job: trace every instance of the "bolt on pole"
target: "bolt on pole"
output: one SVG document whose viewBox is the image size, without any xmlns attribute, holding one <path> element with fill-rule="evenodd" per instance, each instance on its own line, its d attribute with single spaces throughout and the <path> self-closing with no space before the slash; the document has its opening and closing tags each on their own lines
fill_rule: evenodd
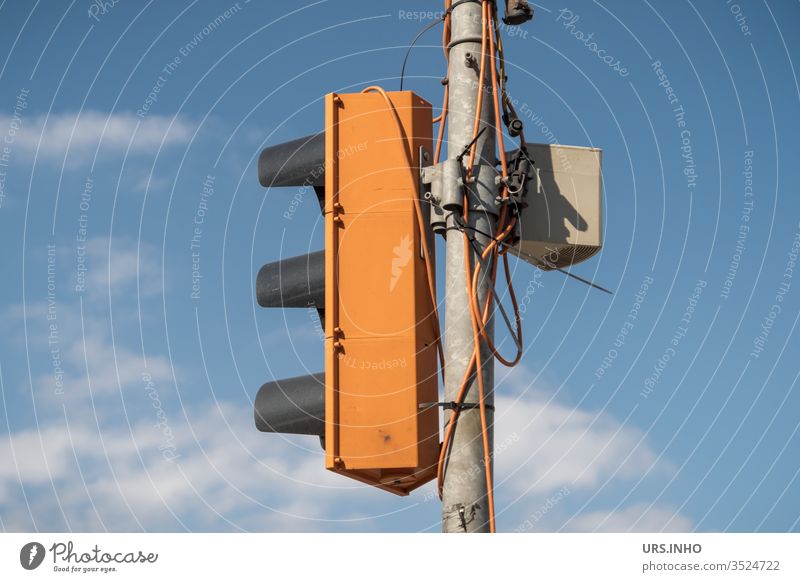
<svg viewBox="0 0 800 582">
<path fill-rule="evenodd" d="M 472 142 L 478 92 L 483 91 L 481 128 L 485 128 L 477 140 L 475 163 L 494 166 L 496 157 L 489 54 L 481 54 L 482 3 L 464 2 L 456 5 L 451 14 L 451 38 L 449 48 L 448 149 L 448 158 L 454 159 Z M 445 533 L 489 532 L 489 510 L 480 413 L 477 407 L 468 407 L 460 411 L 445 469 L 442 494 L 442 526 Z M 445 334 L 445 401 L 455 401 L 474 348 L 474 338 L 467 287 L 467 258 L 473 266 L 480 259 L 471 246 L 465 256 L 463 235 L 455 229 L 456 225 L 452 211 L 447 218 Z M 495 234 L 497 216 L 471 208 L 466 222 L 470 235 L 477 240 L 477 248 L 482 250 L 490 240 L 485 234 Z M 493 360 L 485 342 L 481 342 L 481 354 L 489 443 L 493 448 Z M 491 287 L 490 270 L 487 260 L 481 268 L 477 292 L 482 306 Z M 478 382 L 473 374 L 464 399 L 464 403 L 478 403 Z M 480 58 L 485 59 L 484 87 L 479 87 Z M 497 187 L 492 183 L 484 195 L 493 201 L 497 195 Z M 491 310 L 486 332 L 493 338 L 493 319 Z M 468 156 L 463 157 L 465 171 Z M 448 420 L 454 414 L 450 410 Z"/>
</svg>

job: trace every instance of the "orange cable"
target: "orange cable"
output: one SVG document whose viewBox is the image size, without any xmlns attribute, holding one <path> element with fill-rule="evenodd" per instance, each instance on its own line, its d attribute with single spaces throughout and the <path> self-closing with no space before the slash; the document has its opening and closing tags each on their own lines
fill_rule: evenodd
<svg viewBox="0 0 800 582">
<path fill-rule="evenodd" d="M 506 281 L 514 308 L 517 331 L 517 354 L 513 360 L 506 360 L 497 350 L 484 325 L 479 321 L 480 333 L 493 355 L 505 366 L 512 367 L 518 363 L 523 354 L 521 320 L 515 294 L 511 280 L 507 257 L 504 254 L 504 268 L 506 275 Z M 504 149 L 500 110 L 494 38 L 495 27 L 490 27 L 489 36 L 490 54 L 492 75 L 493 101 L 495 118 L 496 140 L 499 145 L 500 157 L 503 179 L 508 175 L 507 163 Z M 488 303 L 494 300 L 494 286 L 496 278 L 497 256 L 495 255 L 492 260 L 492 271 L 491 276 L 492 286 L 486 300 Z M 478 301 L 476 293 L 478 273 L 481 267 L 478 263 L 471 284 L 471 294 L 476 302 Z M 501 215 L 498 221 L 498 230 L 503 230 L 507 216 L 507 207 L 505 203 L 501 209 Z M 504 200 L 508 195 L 507 187 L 504 183 L 501 193 Z M 485 259 L 488 252 L 484 251 L 481 259 Z M 514 220 L 513 218 L 509 228 L 513 228 Z M 511 233 L 507 231 L 506 236 Z"/>
<path fill-rule="evenodd" d="M 488 426 L 486 417 L 485 396 L 485 388 L 483 380 L 483 369 L 480 352 L 480 339 L 475 312 L 471 309 L 474 344 L 473 353 L 464 378 L 456 399 L 456 405 L 447 428 L 440 453 L 440 461 L 438 473 L 439 479 L 439 489 L 441 495 L 443 472 L 443 457 L 447 453 L 458 416 L 459 406 L 464 398 L 473 366 L 477 364 L 476 373 L 484 455 L 484 461 L 487 483 L 487 501 L 489 508 L 489 522 L 490 532 L 495 533 L 494 506 L 490 452 L 488 437 Z M 471 176 L 477 145 L 477 136 L 479 131 L 482 106 L 483 84 L 485 77 L 485 69 L 487 33 L 488 3 L 484 0 L 482 4 L 482 32 L 481 63 L 479 75 L 478 92 L 472 142 L 467 170 L 467 176 Z M 467 234 L 464 234 L 465 272 L 467 290 L 471 292 L 470 263 L 470 251 Z M 468 215 L 468 199 L 465 195 L 464 204 L 464 215 Z M 488 302 L 484 316 L 488 317 Z"/>
<path fill-rule="evenodd" d="M 445 466 L 462 403 L 468 389 L 471 375 L 476 373 L 486 476 L 490 531 L 495 532 L 495 518 L 491 455 L 488 439 L 489 429 L 486 416 L 486 399 L 480 341 L 484 340 L 492 355 L 505 365 L 511 367 L 519 362 L 523 353 L 521 318 L 508 262 L 507 249 L 501 249 L 500 244 L 513 234 L 517 218 L 508 216 L 508 205 L 503 203 L 497 223 L 498 236 L 489 241 L 472 266 L 468 234 L 464 231 L 465 275 L 473 330 L 474 348 L 455 400 L 456 405 L 447 423 L 440 451 L 437 472 L 439 494 L 442 494 Z M 467 168 L 467 180 L 471 178 L 477 150 L 477 137 L 480 130 L 487 49 L 490 58 L 496 142 L 499 152 L 503 181 L 501 196 L 504 200 L 508 198 L 508 189 L 505 182 L 508 175 L 508 168 L 505 154 L 500 109 L 508 107 L 516 117 L 512 104 L 505 91 L 505 79 L 498 79 L 497 61 L 498 53 L 502 60 L 502 42 L 499 36 L 494 41 L 498 30 L 496 9 L 486 0 L 482 0 L 481 64 L 479 74 L 478 92 L 473 129 L 473 136 Z M 507 360 L 498 352 L 487 331 L 490 307 L 495 299 L 495 289 L 498 261 L 502 253 L 506 283 L 514 310 L 517 332 L 517 354 L 513 360 Z M 491 283 L 485 302 L 482 306 L 477 293 L 477 283 L 484 262 L 489 262 Z M 438 134 L 434 163 L 438 163 L 447 111 L 448 88 L 446 85 L 442 113 L 436 120 L 441 123 Z M 444 56 L 449 60 L 447 49 L 450 37 L 450 0 L 444 2 L 447 10 L 443 35 Z M 464 197 L 464 218 L 469 215 L 468 196 Z M 524 145 L 524 136 L 520 133 L 520 142 Z"/>
<path fill-rule="evenodd" d="M 447 424 L 441 447 L 439 465 L 437 472 L 439 493 L 441 497 L 443 486 L 445 457 L 449 449 L 451 439 L 458 417 L 459 407 L 466 393 L 470 377 L 476 358 L 477 343 L 466 370 L 455 401 L 456 405 Z M 476 109 L 470 158 L 470 162 L 468 172 L 470 172 L 475 150 L 475 145 L 480 123 L 480 117 L 482 93 L 479 89 L 478 102 Z M 482 55 L 485 54 L 486 38 L 485 13 L 485 0 L 482 3 Z M 449 1 L 445 3 L 448 10 L 448 19 L 445 23 L 445 31 L 442 36 L 446 54 L 446 46 L 449 39 L 449 9 L 450 3 Z M 481 60 L 480 81 L 479 87 L 481 87 L 483 83 L 485 58 Z M 469 269 L 469 254 L 465 253 L 466 268 Z M 465 215 L 468 211 L 466 205 L 468 200 L 464 197 Z M 465 237 L 465 245 L 467 240 Z M 449 67 L 449 54 L 448 61 Z"/>
</svg>

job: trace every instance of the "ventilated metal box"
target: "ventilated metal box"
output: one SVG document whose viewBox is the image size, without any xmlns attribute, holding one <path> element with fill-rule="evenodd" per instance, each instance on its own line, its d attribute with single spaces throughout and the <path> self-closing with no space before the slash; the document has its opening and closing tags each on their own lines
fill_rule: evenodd
<svg viewBox="0 0 800 582">
<path fill-rule="evenodd" d="M 526 199 L 527 205 L 521 214 L 519 235 L 520 239 L 511 252 L 543 269 L 563 268 L 583 261 L 595 255 L 602 248 L 602 150 L 588 147 L 527 143 L 528 153 L 534 161 L 535 175 L 528 187 Z"/>
</svg>

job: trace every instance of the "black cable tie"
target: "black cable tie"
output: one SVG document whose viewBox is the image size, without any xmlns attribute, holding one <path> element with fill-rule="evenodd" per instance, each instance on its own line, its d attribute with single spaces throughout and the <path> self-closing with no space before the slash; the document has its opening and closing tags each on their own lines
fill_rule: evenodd
<svg viewBox="0 0 800 582">
<path fill-rule="evenodd" d="M 482 4 L 482 0 L 456 0 L 456 1 L 451 4 L 451 5 L 445 13 L 446 14 L 452 13 L 453 10 L 459 5 L 472 2 L 473 3 Z"/>
<path fill-rule="evenodd" d="M 440 407 L 444 410 L 461 410 L 480 409 L 480 403 L 473 402 L 457 403 L 454 400 L 449 402 L 441 402 L 419 403 L 419 409 L 427 409 L 436 407 Z M 494 405 L 488 404 L 483 405 L 486 409 L 494 411 Z"/>
<path fill-rule="evenodd" d="M 486 129 L 486 126 L 484 125 L 475 136 L 465 147 L 461 154 L 456 158 L 460 163 L 466 155 L 470 151 L 472 147 L 477 141 Z"/>
</svg>

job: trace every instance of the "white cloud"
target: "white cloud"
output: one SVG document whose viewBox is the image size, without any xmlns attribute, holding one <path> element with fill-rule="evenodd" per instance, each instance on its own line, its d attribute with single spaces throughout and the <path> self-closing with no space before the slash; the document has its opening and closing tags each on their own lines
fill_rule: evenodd
<svg viewBox="0 0 800 582">
<path fill-rule="evenodd" d="M 38 528 L 65 529 L 50 484 L 51 477 L 70 526 L 73 530 L 122 529 L 182 529 L 174 514 L 197 529 L 226 530 L 326 531 L 333 529 L 367 530 L 384 524 L 379 516 L 401 508 L 410 509 L 425 500 L 421 495 L 402 500 L 325 471 L 323 454 L 314 439 L 260 434 L 253 429 L 250 404 L 211 403 L 202 407 L 166 411 L 177 460 L 171 464 L 160 454 L 167 441 L 162 427 L 156 427 L 155 409 L 138 417 L 130 427 L 102 410 L 100 431 L 91 414 L 77 415 L 70 409 L 69 427 L 62 421 L 16 433 L 0 445 L 0 458 L 8 459 L 0 471 L 0 501 L 7 529 L 25 529 L 27 508 L 18 503 L 16 482 L 22 479 L 28 492 L 38 491 L 33 509 Z M 576 446 L 567 463 L 547 455 L 532 463 L 509 447 L 498 454 L 496 474 L 499 481 L 513 472 L 511 467 L 521 459 L 522 471 L 510 477 L 517 482 L 499 487 L 504 529 L 515 530 L 537 507 L 547 514 L 529 530 L 552 531 L 565 525 L 569 531 L 659 531 L 668 526 L 669 531 L 690 531 L 692 522 L 668 508 L 633 505 L 614 511 L 592 511 L 567 518 L 582 490 L 587 491 L 601 478 L 608 477 L 620 463 L 619 454 L 598 456 L 596 447 Z M 519 432 L 523 436 L 513 446 L 526 450 L 548 430 L 543 427 L 535 433 Z M 549 506 L 544 502 L 561 483 L 569 483 L 569 495 Z M 589 477 L 578 477 L 580 461 L 599 466 Z M 553 445 L 570 446 L 577 424 Z M 527 402 L 520 409 L 520 417 L 536 413 L 535 406 Z M 550 470 L 551 476 L 532 486 L 531 477 Z M 563 418 L 563 410 L 544 426 L 552 427 Z M 613 478 L 608 486 L 618 488 L 625 479 Z M 609 440 L 603 431 L 595 431 L 592 438 Z M 12 465 L 12 447 L 20 467 Z M 589 415 L 580 414 L 583 427 Z"/>
<path fill-rule="evenodd" d="M 616 481 L 642 476 L 653 465 L 656 455 L 646 443 L 637 446 L 642 434 L 637 429 L 623 426 L 606 412 L 594 413 L 567 407 L 556 402 L 530 401 L 501 397 L 496 400 L 496 406 L 503 414 L 497 417 L 497 435 L 495 441 L 497 445 L 506 444 L 507 450 L 497 454 L 498 481 L 516 492 L 547 493 L 563 486 L 580 489 L 595 488 L 613 475 Z M 667 468 L 662 464 L 655 464 L 655 471 L 661 474 Z"/>
<path fill-rule="evenodd" d="M 573 531 L 586 532 L 689 532 L 694 530 L 692 521 L 686 517 L 676 512 L 673 508 L 662 506 L 651 506 L 645 503 L 641 503 L 614 511 L 596 511 L 577 516 L 570 522 L 569 529 Z"/>
<path fill-rule="evenodd" d="M 164 147 L 188 144 L 196 126 L 184 117 L 175 116 L 150 115 L 143 119 L 130 112 L 110 113 L 92 110 L 85 110 L 80 112 L 66 112 L 22 118 L 21 122 L 15 121 L 21 127 L 14 136 L 13 146 L 32 156 L 37 150 L 39 158 L 60 161 L 67 155 L 68 163 L 91 160 L 100 147 L 100 153 L 109 152 L 124 153 L 130 147 L 130 154 L 154 154 L 163 143 Z M 9 127 L 13 119 L 0 116 L 0 127 Z"/>
<path fill-rule="evenodd" d="M 64 345 L 65 362 L 79 373 L 68 378 L 65 393 L 86 396 L 85 357 L 88 361 L 94 394 L 114 395 L 121 383 L 129 409 L 122 411 L 116 400 L 97 404 L 97 421 L 91 408 L 67 402 L 68 425 L 63 416 L 51 415 L 42 427 L 19 431 L 0 442 L 0 508 L 6 529 L 32 529 L 27 507 L 20 502 L 20 480 L 33 501 L 31 508 L 38 529 L 109 530 L 181 530 L 181 519 L 192 528 L 216 530 L 232 529 L 296 531 L 381 528 L 392 511 L 411 510 L 424 499 L 420 495 L 405 501 L 326 471 L 322 452 L 314 439 L 264 435 L 254 431 L 250 403 L 191 405 L 184 409 L 167 406 L 175 402 L 171 365 L 166 357 L 148 355 L 148 370 L 156 382 L 167 420 L 161 426 L 142 383 L 143 361 L 140 354 L 117 344 L 116 358 L 106 335 L 97 329 L 103 321 L 98 318 L 88 320 L 85 354 L 82 341 Z M 618 491 L 637 478 L 669 474 L 674 469 L 664 462 L 655 462 L 656 455 L 637 429 L 623 425 L 606 412 L 580 410 L 546 398 L 544 390 L 516 390 L 528 381 L 529 372 L 522 367 L 506 386 L 511 395 L 498 395 L 495 476 L 504 529 L 512 530 L 531 520 L 530 530 L 617 531 L 691 530 L 691 521 L 664 506 L 628 505 L 615 510 L 597 510 L 597 502 L 582 514 L 571 514 L 592 494 L 601 490 Z M 553 504 L 546 501 L 560 488 L 570 493 Z M 169 462 L 162 453 L 168 444 L 177 461 Z M 141 394 L 140 408 L 130 406 L 137 398 Z M 530 517 L 542 512 L 541 520 Z"/>
<path fill-rule="evenodd" d="M 162 430 L 144 417 L 131 426 L 105 426 L 99 431 L 87 414 L 37 429 L 21 430 L 0 443 L 0 457 L 10 460 L 0 469 L 0 506 L 3 510 L 6 529 L 25 528 L 27 508 L 20 507 L 14 496 L 15 484 L 22 480 L 29 494 L 35 487 L 38 492 L 32 511 L 39 529 L 63 529 L 67 526 L 54 509 L 53 489 L 48 490 L 51 479 L 71 529 L 137 529 L 139 523 L 147 530 L 181 529 L 173 514 L 201 529 L 331 529 L 322 519 L 331 517 L 338 500 L 352 505 L 356 498 L 370 500 L 364 486 L 348 483 L 325 470 L 322 449 L 303 449 L 309 438 L 299 442 L 257 433 L 252 425 L 250 406 L 211 405 L 186 411 L 190 424 L 180 415 L 175 414 L 168 420 L 174 435 L 175 462 L 168 462 L 161 453 L 165 440 Z M 17 467 L 11 460 L 15 456 L 20 461 Z"/>
<path fill-rule="evenodd" d="M 142 355 L 129 349 L 122 345 L 113 346 L 99 333 L 95 331 L 86 337 L 85 346 L 83 341 L 75 341 L 67 345 L 63 353 L 68 368 L 63 387 L 64 396 L 69 399 L 80 398 L 88 398 L 90 394 L 94 397 L 109 395 L 135 387 L 140 388 L 143 383 L 142 377 L 145 372 L 151 376 L 153 382 L 163 383 L 172 381 L 172 369 L 169 359 L 160 355 L 149 355 L 146 360 Z M 52 375 L 39 377 L 49 387 L 55 388 Z"/>
<path fill-rule="evenodd" d="M 164 175 L 153 173 L 153 168 L 149 167 L 138 170 L 133 170 L 134 175 L 130 182 L 130 186 L 133 191 L 142 193 L 147 192 L 167 192 L 176 180 L 175 176 Z"/>
<path fill-rule="evenodd" d="M 632 529 L 647 531 L 665 528 L 681 532 L 691 529 L 692 520 L 665 507 L 648 508 L 644 505 L 624 505 L 615 510 L 596 510 L 609 498 L 617 499 L 635 483 L 651 484 L 672 476 L 677 468 L 654 450 L 643 432 L 630 424 L 623 424 L 607 410 L 587 410 L 570 405 L 539 377 L 533 385 L 535 375 L 521 365 L 502 378 L 496 399 L 495 482 L 507 529 L 526 531 L 552 531 L 564 528 L 573 531 L 625 531 Z"/>
<path fill-rule="evenodd" d="M 135 267 L 125 266 L 125 276 L 117 277 L 112 269 L 112 299 L 117 302 L 114 323 L 116 343 L 112 343 L 108 316 L 107 283 L 93 283 L 95 291 L 85 296 L 83 313 L 75 303 L 58 303 L 54 312 L 55 319 L 48 319 L 47 303 L 41 302 L 28 303 L 23 313 L 22 305 L 14 305 L 5 312 L 8 330 L 20 327 L 22 317 L 27 321 L 27 340 L 32 368 L 34 393 L 38 405 L 60 409 L 62 403 L 77 406 L 88 399 L 126 393 L 132 389 L 143 390 L 143 374 L 148 373 L 153 382 L 162 385 L 172 383 L 175 372 L 169 357 L 159 353 L 142 353 L 141 348 L 131 349 L 121 340 L 138 337 L 138 327 L 131 332 L 124 327 L 126 320 L 137 320 L 141 316 L 133 309 L 119 307 L 118 297 L 128 304 L 137 305 L 130 291 L 135 280 Z M 26 338 L 18 331 L 8 334 L 24 345 Z M 57 326 L 55 341 L 51 343 L 50 325 Z M 107 267 L 97 268 L 103 272 L 96 276 L 107 278 Z M 120 262 L 112 258 L 113 269 L 121 268 Z M 58 363 L 59 377 L 53 372 Z M 102 260 L 108 262 L 105 254 Z"/>
<path fill-rule="evenodd" d="M 610 480 L 606 486 L 613 487 L 621 481 L 637 478 L 651 472 L 656 476 L 672 472 L 672 467 L 665 461 L 655 462 L 657 455 L 650 447 L 639 430 L 631 426 L 624 426 L 608 412 L 584 410 L 562 404 L 538 387 L 515 395 L 505 395 L 496 397 L 496 482 L 507 488 L 513 493 L 547 494 L 565 486 L 571 490 L 580 489 L 592 490 Z M 509 377 L 509 384 L 518 388 L 534 376 L 523 366 L 519 366 L 513 376 Z"/>
<path fill-rule="evenodd" d="M 89 294 L 106 298 L 110 292 L 112 299 L 116 295 L 135 290 L 135 286 L 138 278 L 140 292 L 146 295 L 155 295 L 162 291 L 160 268 L 160 252 L 154 245 L 144 242 L 137 244 L 136 240 L 123 237 L 94 237 L 87 242 L 86 249 L 87 274 L 86 279 L 86 290 Z"/>
</svg>

